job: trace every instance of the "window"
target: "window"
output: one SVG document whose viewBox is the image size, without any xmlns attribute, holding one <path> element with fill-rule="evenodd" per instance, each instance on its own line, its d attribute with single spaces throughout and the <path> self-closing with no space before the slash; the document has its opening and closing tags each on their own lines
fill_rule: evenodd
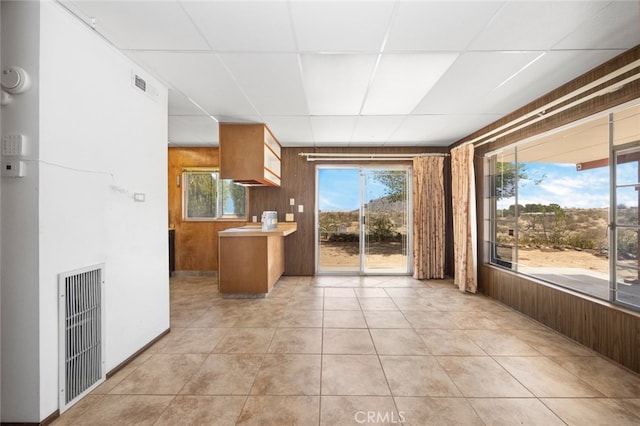
<svg viewBox="0 0 640 426">
<path fill-rule="evenodd" d="M 640 308 L 640 260 L 638 253 L 640 178 L 640 105 L 605 115 L 557 132 L 520 143 L 486 155 L 485 160 L 485 206 L 484 217 L 485 262 L 602 299 L 636 308 Z"/>
<path fill-rule="evenodd" d="M 246 218 L 246 188 L 226 179 L 220 179 L 218 170 L 189 170 L 183 172 L 183 204 L 184 208 L 183 215 L 186 220 L 209 220 L 223 218 Z"/>
</svg>

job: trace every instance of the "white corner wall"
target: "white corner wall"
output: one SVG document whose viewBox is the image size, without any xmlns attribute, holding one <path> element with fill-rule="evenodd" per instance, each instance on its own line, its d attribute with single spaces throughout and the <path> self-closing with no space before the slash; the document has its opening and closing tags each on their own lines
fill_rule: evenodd
<svg viewBox="0 0 640 426">
<path fill-rule="evenodd" d="M 26 163 L 27 176 L 20 178 L 1 178 L 2 206 L 0 224 L 2 229 L 0 269 L 1 293 L 1 368 L 2 372 L 1 401 L 2 422 L 23 421 L 30 422 L 39 421 L 39 363 L 38 262 L 38 164 Z M 1 62 L 3 66 L 20 66 L 27 70 L 32 80 L 32 88 L 26 93 L 14 96 L 11 103 L 2 107 L 2 134 L 22 133 L 29 139 L 27 156 L 38 157 L 38 120 L 39 30 L 39 6 L 37 2 L 1 1 L 0 5 L 1 11 Z"/>
<path fill-rule="evenodd" d="M 20 192 L 5 194 L 5 180 L 2 189 L 2 230 L 12 229 L 3 218 L 26 213 L 13 210 L 13 199 L 29 194 L 36 199 L 28 215 L 34 214 L 32 243 L 18 252 L 16 265 L 5 262 L 7 232 L 3 232 L 2 263 L 2 325 L 3 371 L 17 371 L 9 379 L 3 374 L 2 421 L 39 422 L 58 410 L 58 320 L 57 279 L 59 273 L 99 263 L 105 263 L 106 313 L 106 372 L 114 368 L 169 327 L 169 292 L 167 226 L 167 90 L 55 2 L 21 2 L 39 9 L 39 26 L 22 28 L 21 32 L 39 33 L 37 110 L 28 116 L 35 135 L 33 145 L 39 151 L 29 152 L 29 174 L 21 184 L 37 180 Z M 33 319 L 25 336 L 30 341 L 8 350 L 4 332 L 9 329 L 9 336 L 25 334 L 13 317 L 18 311 L 5 316 L 5 304 L 27 302 L 29 312 L 21 315 Z M 16 294 L 5 301 L 5 267 L 21 276 L 36 271 L 32 280 L 16 283 Z M 159 91 L 153 100 L 132 85 L 132 73 L 138 73 Z M 146 202 L 134 202 L 132 193 L 144 193 Z M 28 345 L 35 359 L 21 360 Z M 26 388 L 21 397 L 8 394 L 16 388 Z M 7 120 L 3 109 L 3 131 Z M 11 231 L 17 238 L 21 231 Z M 3 360 L 9 352 L 10 362 Z M 3 27 L 2 40 L 7 35 Z"/>
</svg>

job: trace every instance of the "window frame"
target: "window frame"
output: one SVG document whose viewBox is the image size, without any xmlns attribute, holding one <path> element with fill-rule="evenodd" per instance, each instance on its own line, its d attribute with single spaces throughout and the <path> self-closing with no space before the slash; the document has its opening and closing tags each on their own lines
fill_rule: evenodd
<svg viewBox="0 0 640 426">
<path fill-rule="evenodd" d="M 222 188 L 224 181 L 234 182 L 230 179 L 220 179 L 220 172 L 218 167 L 204 167 L 202 168 L 183 168 L 181 175 L 182 186 L 181 190 L 182 210 L 182 220 L 185 222 L 204 222 L 227 221 L 247 221 L 248 216 L 249 196 L 249 192 L 245 186 L 234 183 L 233 184 L 245 188 L 245 210 L 244 215 L 240 216 L 220 214 L 223 210 L 223 203 L 220 197 L 223 193 Z M 195 217 L 189 217 L 188 212 L 189 204 L 188 200 L 189 196 L 188 192 L 189 188 L 189 176 L 194 175 L 202 175 L 207 174 L 215 175 L 216 188 L 215 199 L 215 216 Z"/>
<path fill-rule="evenodd" d="M 620 185 L 616 177 L 617 153 L 626 150 L 640 151 L 640 134 L 629 135 L 627 127 L 624 139 L 616 140 L 616 126 L 624 119 L 639 116 L 637 109 L 640 105 L 637 100 L 577 121 L 542 134 L 536 135 L 483 154 L 484 204 L 483 230 L 484 244 L 483 262 L 490 266 L 510 271 L 518 275 L 545 282 L 562 289 L 575 292 L 581 295 L 635 311 L 640 312 L 640 304 L 619 298 L 620 289 L 616 286 L 620 283 L 618 269 L 623 266 L 618 261 L 618 227 L 620 227 L 617 216 L 617 190 L 624 186 L 640 187 L 640 171 L 637 180 L 628 185 Z M 512 262 L 503 262 L 495 253 L 500 244 L 498 235 L 499 207 L 496 189 L 496 175 L 501 153 L 506 150 L 513 150 L 512 160 L 517 170 L 523 162 L 518 158 L 519 150 L 526 150 L 527 144 L 561 131 L 570 129 L 584 123 L 597 120 L 607 116 L 607 141 L 609 180 L 609 195 L 607 234 L 607 250 L 609 255 L 608 282 L 608 297 L 567 285 L 559 281 L 544 278 L 535 273 L 527 272 L 524 263 L 521 271 L 517 249 L 520 243 L 519 226 L 519 196 L 518 173 L 516 173 L 515 195 L 513 199 L 514 209 L 514 237 Z M 631 226 L 621 226 L 640 234 L 640 225 L 635 223 Z M 625 114 L 628 109 L 631 115 Z M 640 272 L 640 264 L 636 267 Z M 640 253 L 640 244 L 637 249 Z M 616 118 L 619 113 L 621 118 Z"/>
</svg>

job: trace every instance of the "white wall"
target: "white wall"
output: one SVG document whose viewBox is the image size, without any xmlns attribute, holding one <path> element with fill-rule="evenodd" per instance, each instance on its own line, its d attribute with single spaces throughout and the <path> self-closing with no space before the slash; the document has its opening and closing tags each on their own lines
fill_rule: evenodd
<svg viewBox="0 0 640 426">
<path fill-rule="evenodd" d="M 17 418 L 10 410 L 17 411 L 3 401 L 2 421 L 40 421 L 58 410 L 58 325 L 57 277 L 59 273 L 103 262 L 106 266 L 106 371 L 110 370 L 169 327 L 169 298 L 167 226 L 167 90 L 56 3 L 45 1 L 40 4 L 39 152 L 31 166 L 38 171 L 37 190 L 37 249 L 26 256 L 38 260 L 35 288 L 21 289 L 23 294 L 37 295 L 35 350 L 39 355 L 35 370 L 39 396 L 35 402 L 39 418 Z M 131 80 L 133 71 L 140 74 L 160 92 L 155 101 L 133 86 Z M 145 193 L 145 203 L 133 202 L 133 192 Z M 3 198 L 3 212 L 10 210 Z M 22 402 L 31 409 L 34 401 Z M 27 268 L 24 263 L 15 268 Z"/>
<path fill-rule="evenodd" d="M 39 311 L 38 266 L 39 262 L 38 239 L 38 164 L 27 163 L 27 176 L 20 178 L 2 178 L 1 185 L 2 206 L 0 226 L 3 230 L 1 244 L 1 286 L 2 392 L 2 421 L 40 421 L 39 402 Z M 38 157 L 39 132 L 38 120 L 39 30 L 39 3 L 2 1 L 0 5 L 2 22 L 1 53 L 3 66 L 20 66 L 27 70 L 32 80 L 32 89 L 24 94 L 14 96 L 11 104 L 2 107 L 2 133 L 23 133 L 28 139 L 28 156 Z"/>
<path fill-rule="evenodd" d="M 1 353 L 2 355 L 1 346 L 1 336 L 0 338 L 0 383 L 2 383 L 1 362 Z M 2 133 L 2 110 L 0 107 L 0 136 Z M 1 58 L 2 58 L 1 51 L 1 41 L 0 43 L 0 70 L 2 69 L 2 65 Z M 1 6 L 0 9 L 0 36 L 2 32 L 1 17 Z M 0 241 L 2 241 L 1 220 L 0 221 Z M 2 288 L 1 279 L 1 261 L 0 264 L 0 289 Z M 1 211 L 1 193 L 2 195 L 1 188 L 1 184 L 0 187 L 0 213 Z M 0 420 L 2 417 L 1 402 L 0 404 Z M 0 337 L 1 335 L 1 314 L 0 316 Z M 0 292 L 0 308 L 1 306 L 1 290 Z M 1 258 L 1 244 L 0 246 L 0 260 Z M 1 395 L 1 389 L 0 392 Z"/>
</svg>

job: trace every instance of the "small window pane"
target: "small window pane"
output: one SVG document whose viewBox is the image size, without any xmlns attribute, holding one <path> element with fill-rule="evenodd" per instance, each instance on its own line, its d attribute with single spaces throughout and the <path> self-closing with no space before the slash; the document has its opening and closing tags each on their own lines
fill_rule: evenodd
<svg viewBox="0 0 640 426">
<path fill-rule="evenodd" d="M 221 195 L 222 213 L 221 217 L 245 217 L 246 205 L 246 188 L 243 186 L 235 184 L 232 180 L 222 180 L 221 185 Z"/>
<path fill-rule="evenodd" d="M 245 187 L 236 184 L 231 180 L 220 180 L 217 170 L 210 171 L 184 172 L 184 203 L 185 207 L 184 214 L 186 219 L 196 220 L 226 218 L 246 218 L 247 193 Z"/>
<path fill-rule="evenodd" d="M 185 198 L 186 208 L 186 214 L 187 218 L 215 218 L 217 214 L 216 202 L 217 198 L 217 173 L 186 173 L 186 184 L 187 193 Z"/>
</svg>

